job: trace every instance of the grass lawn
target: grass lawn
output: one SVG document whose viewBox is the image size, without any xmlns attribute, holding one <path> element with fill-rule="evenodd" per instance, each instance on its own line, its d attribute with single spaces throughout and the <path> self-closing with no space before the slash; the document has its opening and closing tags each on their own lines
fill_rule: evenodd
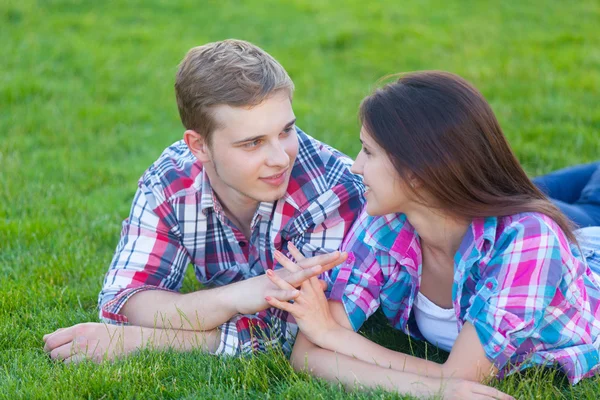
<svg viewBox="0 0 600 400">
<path fill-rule="evenodd" d="M 571 2 L 543 0 L 491 2 L 399 1 L 182 1 L 152 0 L 121 1 L 3 0 L 0 9 L 0 398 L 368 398 L 400 398 L 382 391 L 346 393 L 342 388 L 297 373 L 277 354 L 239 360 L 223 360 L 197 353 L 182 354 L 145 351 L 115 364 L 67 366 L 50 361 L 42 350 L 42 335 L 64 326 L 97 319 L 96 298 L 140 176 L 165 147 L 180 138 L 183 132 L 177 113 L 172 86 L 177 65 L 189 48 L 210 41 L 233 37 L 249 40 L 269 51 L 287 68 L 296 85 L 295 110 L 300 128 L 354 156 L 358 150 L 357 105 L 382 75 L 402 71 L 441 69 L 458 73 L 479 87 L 492 105 L 521 162 L 531 175 L 600 158 L 600 3 L 594 0 Z M 571 389 L 563 376 L 536 369 L 493 385 L 523 399 L 598 398 L 600 379 L 589 379 Z M 438 360 L 445 356 L 435 349 L 410 342 L 405 337 L 387 327 L 380 315 L 367 323 L 364 333 L 386 345 Z M 189 291 L 199 287 L 188 274 L 184 288 Z"/>
</svg>

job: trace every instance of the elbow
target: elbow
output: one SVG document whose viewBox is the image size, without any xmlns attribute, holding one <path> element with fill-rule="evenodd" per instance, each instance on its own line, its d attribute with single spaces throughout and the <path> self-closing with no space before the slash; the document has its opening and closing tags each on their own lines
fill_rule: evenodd
<svg viewBox="0 0 600 400">
<path fill-rule="evenodd" d="M 309 365 L 309 358 L 314 350 L 318 347 L 311 342 L 300 332 L 297 337 L 290 359 L 290 363 L 296 372 L 303 371 L 307 369 Z"/>
</svg>

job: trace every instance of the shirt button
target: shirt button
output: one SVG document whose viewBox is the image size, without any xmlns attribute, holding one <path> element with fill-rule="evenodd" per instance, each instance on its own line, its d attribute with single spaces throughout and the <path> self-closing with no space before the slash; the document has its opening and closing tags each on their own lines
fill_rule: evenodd
<svg viewBox="0 0 600 400">
<path fill-rule="evenodd" d="M 245 241 L 242 241 L 238 242 L 238 243 L 240 247 L 244 247 L 246 246 L 246 242 Z"/>
<path fill-rule="evenodd" d="M 488 282 L 486 285 L 488 289 L 493 289 L 493 284 L 492 282 Z"/>
<path fill-rule="evenodd" d="M 494 345 L 494 351 L 499 352 L 500 350 L 500 346 L 496 345 Z"/>
</svg>

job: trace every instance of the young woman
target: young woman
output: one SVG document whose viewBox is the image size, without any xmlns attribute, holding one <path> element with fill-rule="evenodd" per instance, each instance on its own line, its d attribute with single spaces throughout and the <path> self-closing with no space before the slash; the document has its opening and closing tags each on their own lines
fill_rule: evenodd
<svg viewBox="0 0 600 400">
<path fill-rule="evenodd" d="M 500 391 L 475 383 L 536 365 L 553 365 L 563 370 L 573 384 L 599 369 L 600 322 L 600 290 L 594 274 L 579 251 L 580 247 L 599 271 L 600 252 L 579 244 L 568 219 L 530 181 L 513 154 L 488 103 L 474 87 L 457 75 L 441 72 L 409 73 L 366 98 L 360 106 L 362 148 L 352 169 L 363 176 L 366 187 L 366 209 L 341 247 L 349 259 L 334 271 L 329 305 L 316 278 L 304 284 L 293 304 L 267 298 L 269 303 L 293 314 L 301 329 L 291 360 L 297 369 L 307 368 L 316 375 L 350 385 L 385 386 L 405 393 L 432 394 L 441 389 L 445 398 L 504 398 Z M 415 338 L 427 340 L 451 352 L 446 363 L 439 364 L 386 349 L 354 332 L 380 306 L 393 326 Z M 298 267 L 280 253 L 276 259 L 290 270 Z M 271 273 L 270 278 L 282 288 L 290 288 Z M 291 247 L 289 252 L 298 260 L 303 256 Z"/>
</svg>

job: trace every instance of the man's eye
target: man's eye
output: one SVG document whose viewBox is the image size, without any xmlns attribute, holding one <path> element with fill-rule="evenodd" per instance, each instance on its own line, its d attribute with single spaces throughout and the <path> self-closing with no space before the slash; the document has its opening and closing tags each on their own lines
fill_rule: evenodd
<svg viewBox="0 0 600 400">
<path fill-rule="evenodd" d="M 364 147 L 363 146 L 362 151 L 367 155 L 371 155 L 371 153 Z"/>
<path fill-rule="evenodd" d="M 293 125 L 289 127 L 284 130 L 283 133 L 288 134 L 292 132 L 295 128 Z"/>
<path fill-rule="evenodd" d="M 245 148 L 253 148 L 259 146 L 262 142 L 261 138 L 253 141 L 245 143 L 243 146 Z"/>
</svg>

